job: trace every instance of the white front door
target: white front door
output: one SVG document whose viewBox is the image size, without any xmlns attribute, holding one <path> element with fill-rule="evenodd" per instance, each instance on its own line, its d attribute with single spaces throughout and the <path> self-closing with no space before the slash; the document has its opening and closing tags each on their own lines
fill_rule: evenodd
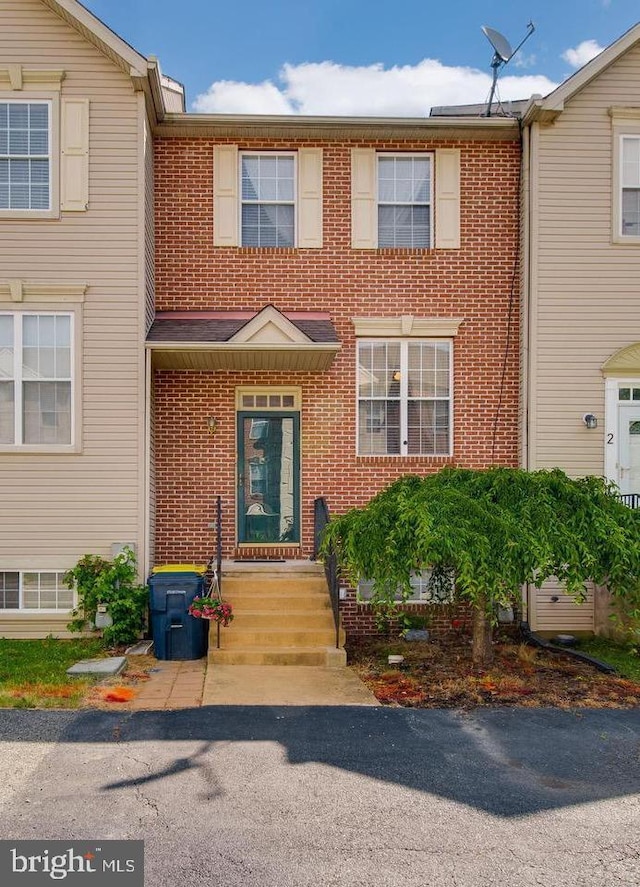
<svg viewBox="0 0 640 887">
<path fill-rule="evenodd" d="M 618 469 L 618 483 L 622 494 L 640 493 L 640 403 L 632 403 L 630 404 L 619 404 L 618 410 L 619 418 L 619 430 L 618 434 L 619 446 Z"/>
</svg>

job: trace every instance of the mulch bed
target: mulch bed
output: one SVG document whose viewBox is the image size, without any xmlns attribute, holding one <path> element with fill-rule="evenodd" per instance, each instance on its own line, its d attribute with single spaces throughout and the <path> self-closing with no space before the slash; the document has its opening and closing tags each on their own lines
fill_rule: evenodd
<svg viewBox="0 0 640 887">
<path fill-rule="evenodd" d="M 640 683 L 621 677 L 602 674 L 588 664 L 529 646 L 507 637 L 499 637 L 495 645 L 495 662 L 488 670 L 474 670 L 471 654 L 471 642 L 467 635 L 456 634 L 439 640 L 418 642 L 360 639 L 353 640 L 347 645 L 348 661 L 382 704 L 424 708 L 500 706 L 578 708 L 631 708 L 640 705 Z M 400 667 L 389 667 L 387 660 L 388 654 L 402 654 L 405 660 Z"/>
</svg>

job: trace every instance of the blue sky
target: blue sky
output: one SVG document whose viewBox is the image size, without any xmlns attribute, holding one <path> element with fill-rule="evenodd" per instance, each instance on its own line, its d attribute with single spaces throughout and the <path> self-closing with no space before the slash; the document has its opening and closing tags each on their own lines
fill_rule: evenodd
<svg viewBox="0 0 640 887">
<path fill-rule="evenodd" d="M 270 3 L 249 1 L 230 3 L 203 0 L 84 0 L 86 6 L 144 55 L 158 55 L 164 72 L 186 84 L 188 110 L 261 113 L 425 114 L 431 105 L 485 101 L 489 92 L 491 48 L 480 29 L 483 23 L 501 31 L 515 47 L 526 32 L 527 22 L 532 18 L 537 30 L 500 76 L 500 95 L 503 100 L 547 92 L 640 19 L 638 0 L 474 0 L 447 0 L 443 2 L 406 0 L 397 6 L 387 0 L 276 0 Z"/>
</svg>

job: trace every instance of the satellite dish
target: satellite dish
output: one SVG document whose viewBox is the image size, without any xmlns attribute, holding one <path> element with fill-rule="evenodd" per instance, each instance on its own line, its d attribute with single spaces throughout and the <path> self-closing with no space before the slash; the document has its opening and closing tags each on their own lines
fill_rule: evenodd
<svg viewBox="0 0 640 887">
<path fill-rule="evenodd" d="M 503 63 L 507 63 L 513 55 L 513 51 L 507 39 L 498 31 L 487 26 L 482 26 L 482 30 L 494 49 L 496 55 L 500 58 Z"/>
<path fill-rule="evenodd" d="M 500 68 L 508 63 L 534 31 L 536 27 L 531 20 L 527 26 L 527 32 L 525 36 L 515 49 L 512 49 L 510 44 L 506 38 L 498 31 L 487 26 L 482 26 L 482 30 L 494 49 L 494 55 L 491 62 L 491 66 L 493 70 L 493 77 L 491 89 L 485 116 L 490 118 L 492 105 L 497 83 L 498 72 Z"/>
</svg>

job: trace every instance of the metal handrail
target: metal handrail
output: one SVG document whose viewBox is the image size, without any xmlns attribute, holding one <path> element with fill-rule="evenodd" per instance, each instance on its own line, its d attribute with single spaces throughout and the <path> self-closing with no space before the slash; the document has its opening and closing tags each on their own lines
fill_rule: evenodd
<svg viewBox="0 0 640 887">
<path fill-rule="evenodd" d="M 628 494 L 620 494 L 618 497 L 623 503 L 632 509 L 640 509 L 640 493 L 630 493 Z"/>
<path fill-rule="evenodd" d="M 332 546 L 323 557 L 324 569 L 330 596 L 336 632 L 336 648 L 340 648 L 340 619 L 339 596 L 339 573 L 337 555 Z M 314 500 L 314 546 L 312 560 L 318 560 L 323 533 L 330 519 L 329 509 L 325 497 L 319 497 Z"/>
<path fill-rule="evenodd" d="M 216 568 L 218 583 L 218 590 L 221 597 L 222 595 L 222 510 L 222 503 L 221 496 L 218 496 L 216 504 L 216 531 L 217 535 L 216 546 Z"/>
<path fill-rule="evenodd" d="M 221 496 L 217 496 L 216 503 L 216 515 L 215 519 L 216 539 L 216 560 L 215 577 L 217 594 L 220 600 L 222 600 L 222 506 Z M 216 640 L 217 649 L 220 649 L 220 641 L 221 637 L 220 624 L 218 621 L 217 625 Z"/>
</svg>

